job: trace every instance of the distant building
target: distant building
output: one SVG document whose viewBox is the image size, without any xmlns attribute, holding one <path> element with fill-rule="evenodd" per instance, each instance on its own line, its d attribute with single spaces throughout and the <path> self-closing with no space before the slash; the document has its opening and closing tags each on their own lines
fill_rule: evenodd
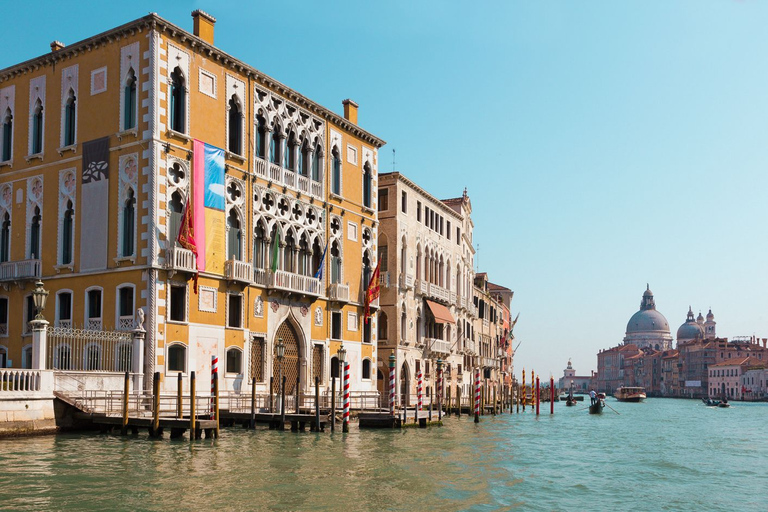
<svg viewBox="0 0 768 512">
<path fill-rule="evenodd" d="M 591 383 L 593 376 L 577 376 L 575 371 L 573 368 L 571 360 L 569 359 L 563 375 L 558 382 L 558 388 L 566 391 L 573 388 L 574 392 L 588 392 L 591 386 Z"/>
<path fill-rule="evenodd" d="M 672 343 L 673 339 L 671 335 L 669 325 L 664 315 L 657 311 L 653 294 L 647 285 L 647 288 L 643 295 L 639 311 L 634 314 L 630 319 L 627 325 L 626 334 L 624 340 L 624 345 L 635 345 L 640 349 L 648 347 L 658 350 L 667 350 L 672 348 Z"/>
<path fill-rule="evenodd" d="M 709 397 L 724 397 L 735 400 L 743 400 L 748 392 L 742 376 L 749 370 L 765 370 L 765 362 L 748 356 L 747 357 L 737 358 L 714 364 L 709 369 Z M 754 372 L 750 376 L 750 380 L 754 378 Z"/>
</svg>

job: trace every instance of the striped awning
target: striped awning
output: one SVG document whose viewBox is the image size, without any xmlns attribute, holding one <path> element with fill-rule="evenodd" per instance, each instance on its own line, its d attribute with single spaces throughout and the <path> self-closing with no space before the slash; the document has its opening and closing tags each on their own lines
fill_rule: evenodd
<svg viewBox="0 0 768 512">
<path fill-rule="evenodd" d="M 442 305 L 432 301 L 426 300 L 427 304 L 433 315 L 437 323 L 448 323 L 452 324 L 456 322 L 455 321 L 448 308 Z"/>
</svg>

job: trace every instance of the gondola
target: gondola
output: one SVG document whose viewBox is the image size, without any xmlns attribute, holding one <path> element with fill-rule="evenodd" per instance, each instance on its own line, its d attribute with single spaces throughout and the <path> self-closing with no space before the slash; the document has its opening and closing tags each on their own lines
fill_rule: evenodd
<svg viewBox="0 0 768 512">
<path fill-rule="evenodd" d="M 605 403 L 602 399 L 598 399 L 595 403 L 590 405 L 589 408 L 589 414 L 602 414 Z"/>
<path fill-rule="evenodd" d="M 577 404 L 577 401 L 574 399 L 570 397 L 566 399 L 566 406 L 573 406 Z"/>
</svg>

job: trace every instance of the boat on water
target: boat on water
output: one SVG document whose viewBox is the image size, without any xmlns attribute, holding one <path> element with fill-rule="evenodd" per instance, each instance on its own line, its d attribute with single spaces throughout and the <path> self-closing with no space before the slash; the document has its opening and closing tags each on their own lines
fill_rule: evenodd
<svg viewBox="0 0 768 512">
<path fill-rule="evenodd" d="M 597 395 L 597 397 L 604 400 L 606 398 L 606 394 L 603 392 L 598 392 Z"/>
<path fill-rule="evenodd" d="M 617 400 L 623 402 L 639 402 L 645 399 L 646 397 L 645 389 L 642 387 L 626 387 L 622 386 L 617 389 L 614 395 Z"/>
<path fill-rule="evenodd" d="M 589 414 L 602 414 L 603 408 L 605 407 L 605 403 L 603 399 L 598 399 L 595 403 L 590 405 L 589 408 Z"/>
<path fill-rule="evenodd" d="M 702 398 L 702 402 L 706 405 L 712 407 L 719 406 L 720 402 L 722 401 L 706 398 Z"/>
</svg>

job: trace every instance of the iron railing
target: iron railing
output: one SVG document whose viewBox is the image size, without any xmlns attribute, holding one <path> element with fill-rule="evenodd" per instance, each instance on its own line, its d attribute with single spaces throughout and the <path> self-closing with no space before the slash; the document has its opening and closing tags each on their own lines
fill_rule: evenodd
<svg viewBox="0 0 768 512">
<path fill-rule="evenodd" d="M 61 327 L 47 326 L 47 343 L 46 368 L 63 371 L 108 372 L 122 372 L 131 370 L 133 346 L 132 335 L 128 332 L 65 328 Z"/>
</svg>

